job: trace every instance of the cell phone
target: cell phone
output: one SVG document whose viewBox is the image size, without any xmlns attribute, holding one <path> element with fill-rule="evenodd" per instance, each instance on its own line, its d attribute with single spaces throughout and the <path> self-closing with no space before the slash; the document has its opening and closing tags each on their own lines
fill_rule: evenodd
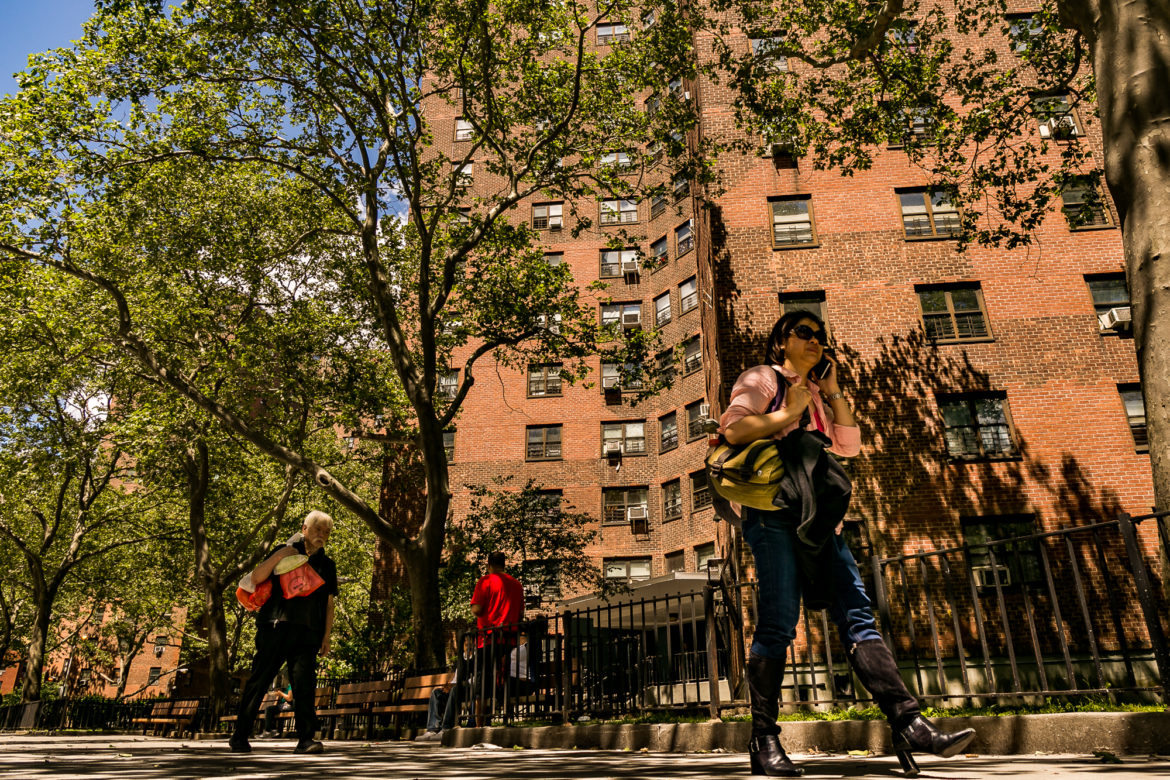
<svg viewBox="0 0 1170 780">
<path fill-rule="evenodd" d="M 834 351 L 830 348 L 826 347 L 823 351 L 822 359 L 813 367 L 812 372 L 813 377 L 819 380 L 826 378 L 832 368 L 832 363 L 829 357 L 834 357 Z"/>
</svg>

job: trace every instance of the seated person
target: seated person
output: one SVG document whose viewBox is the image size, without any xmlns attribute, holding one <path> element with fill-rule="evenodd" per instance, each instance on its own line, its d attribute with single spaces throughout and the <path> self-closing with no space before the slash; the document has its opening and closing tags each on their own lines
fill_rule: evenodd
<svg viewBox="0 0 1170 780">
<path fill-rule="evenodd" d="M 265 718 L 263 738 L 278 738 L 282 736 L 283 722 L 278 717 L 279 713 L 290 711 L 294 709 L 291 684 L 286 682 L 285 688 L 275 688 L 278 698 L 277 702 L 265 708 Z"/>
<path fill-rule="evenodd" d="M 462 652 L 457 662 L 454 677 L 450 682 L 432 689 L 428 702 L 427 728 L 424 733 L 416 737 L 416 741 L 435 741 L 441 739 L 442 732 L 455 727 L 456 716 L 462 704 L 464 684 L 470 679 L 475 657 L 475 645 L 471 633 L 464 635 Z"/>
</svg>

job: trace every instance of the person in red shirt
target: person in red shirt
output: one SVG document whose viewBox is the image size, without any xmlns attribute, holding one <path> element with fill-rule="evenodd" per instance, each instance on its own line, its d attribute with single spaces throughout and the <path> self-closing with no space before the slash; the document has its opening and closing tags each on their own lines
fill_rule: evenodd
<svg viewBox="0 0 1170 780">
<path fill-rule="evenodd" d="M 479 580 L 472 594 L 471 609 L 477 620 L 476 688 L 479 692 L 477 710 L 483 714 L 483 701 L 489 691 L 496 693 L 501 679 L 500 671 L 519 631 L 519 624 L 523 617 L 524 597 L 522 584 L 505 571 L 506 559 L 502 552 L 492 552 L 488 558 L 488 573 Z"/>
</svg>

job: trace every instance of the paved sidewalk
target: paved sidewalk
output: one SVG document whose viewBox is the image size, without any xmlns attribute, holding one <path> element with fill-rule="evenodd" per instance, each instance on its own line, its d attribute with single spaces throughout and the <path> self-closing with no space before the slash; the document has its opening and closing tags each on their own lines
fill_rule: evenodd
<svg viewBox="0 0 1170 780">
<path fill-rule="evenodd" d="M 579 778 L 626 780 L 719 780 L 749 776 L 745 754 L 692 754 L 570 750 L 517 750 L 497 748 L 445 748 L 433 744 L 402 742 L 327 742 L 325 755 L 297 756 L 291 753 L 293 742 L 254 741 L 251 755 L 230 754 L 222 741 L 203 742 L 127 736 L 76 737 L 0 736 L 0 777 L 13 780 L 35 780 L 39 778 L 91 778 L 95 780 L 144 780 L 182 778 L 219 778 L 237 780 L 286 780 L 292 778 L 339 778 L 409 780 L 556 780 Z M 1170 778 L 1170 758 L 1122 757 L 1121 764 L 1107 764 L 1092 756 L 1050 755 L 957 757 L 947 760 L 919 756 L 922 778 L 945 780 L 978 780 L 985 778 L 1107 777 L 1111 780 Z M 901 777 L 894 756 L 797 755 L 793 757 L 806 768 L 806 778 Z"/>
</svg>

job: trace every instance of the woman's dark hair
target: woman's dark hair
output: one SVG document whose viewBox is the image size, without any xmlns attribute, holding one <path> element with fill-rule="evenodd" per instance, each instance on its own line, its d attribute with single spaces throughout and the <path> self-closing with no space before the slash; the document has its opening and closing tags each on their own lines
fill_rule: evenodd
<svg viewBox="0 0 1170 780">
<path fill-rule="evenodd" d="M 793 328 L 803 320 L 811 320 L 824 332 L 825 325 L 822 319 L 816 314 L 810 311 L 797 309 L 789 311 L 780 317 L 775 324 L 769 337 L 765 354 L 765 363 L 771 365 L 782 365 L 785 359 L 783 345 Z"/>
</svg>

